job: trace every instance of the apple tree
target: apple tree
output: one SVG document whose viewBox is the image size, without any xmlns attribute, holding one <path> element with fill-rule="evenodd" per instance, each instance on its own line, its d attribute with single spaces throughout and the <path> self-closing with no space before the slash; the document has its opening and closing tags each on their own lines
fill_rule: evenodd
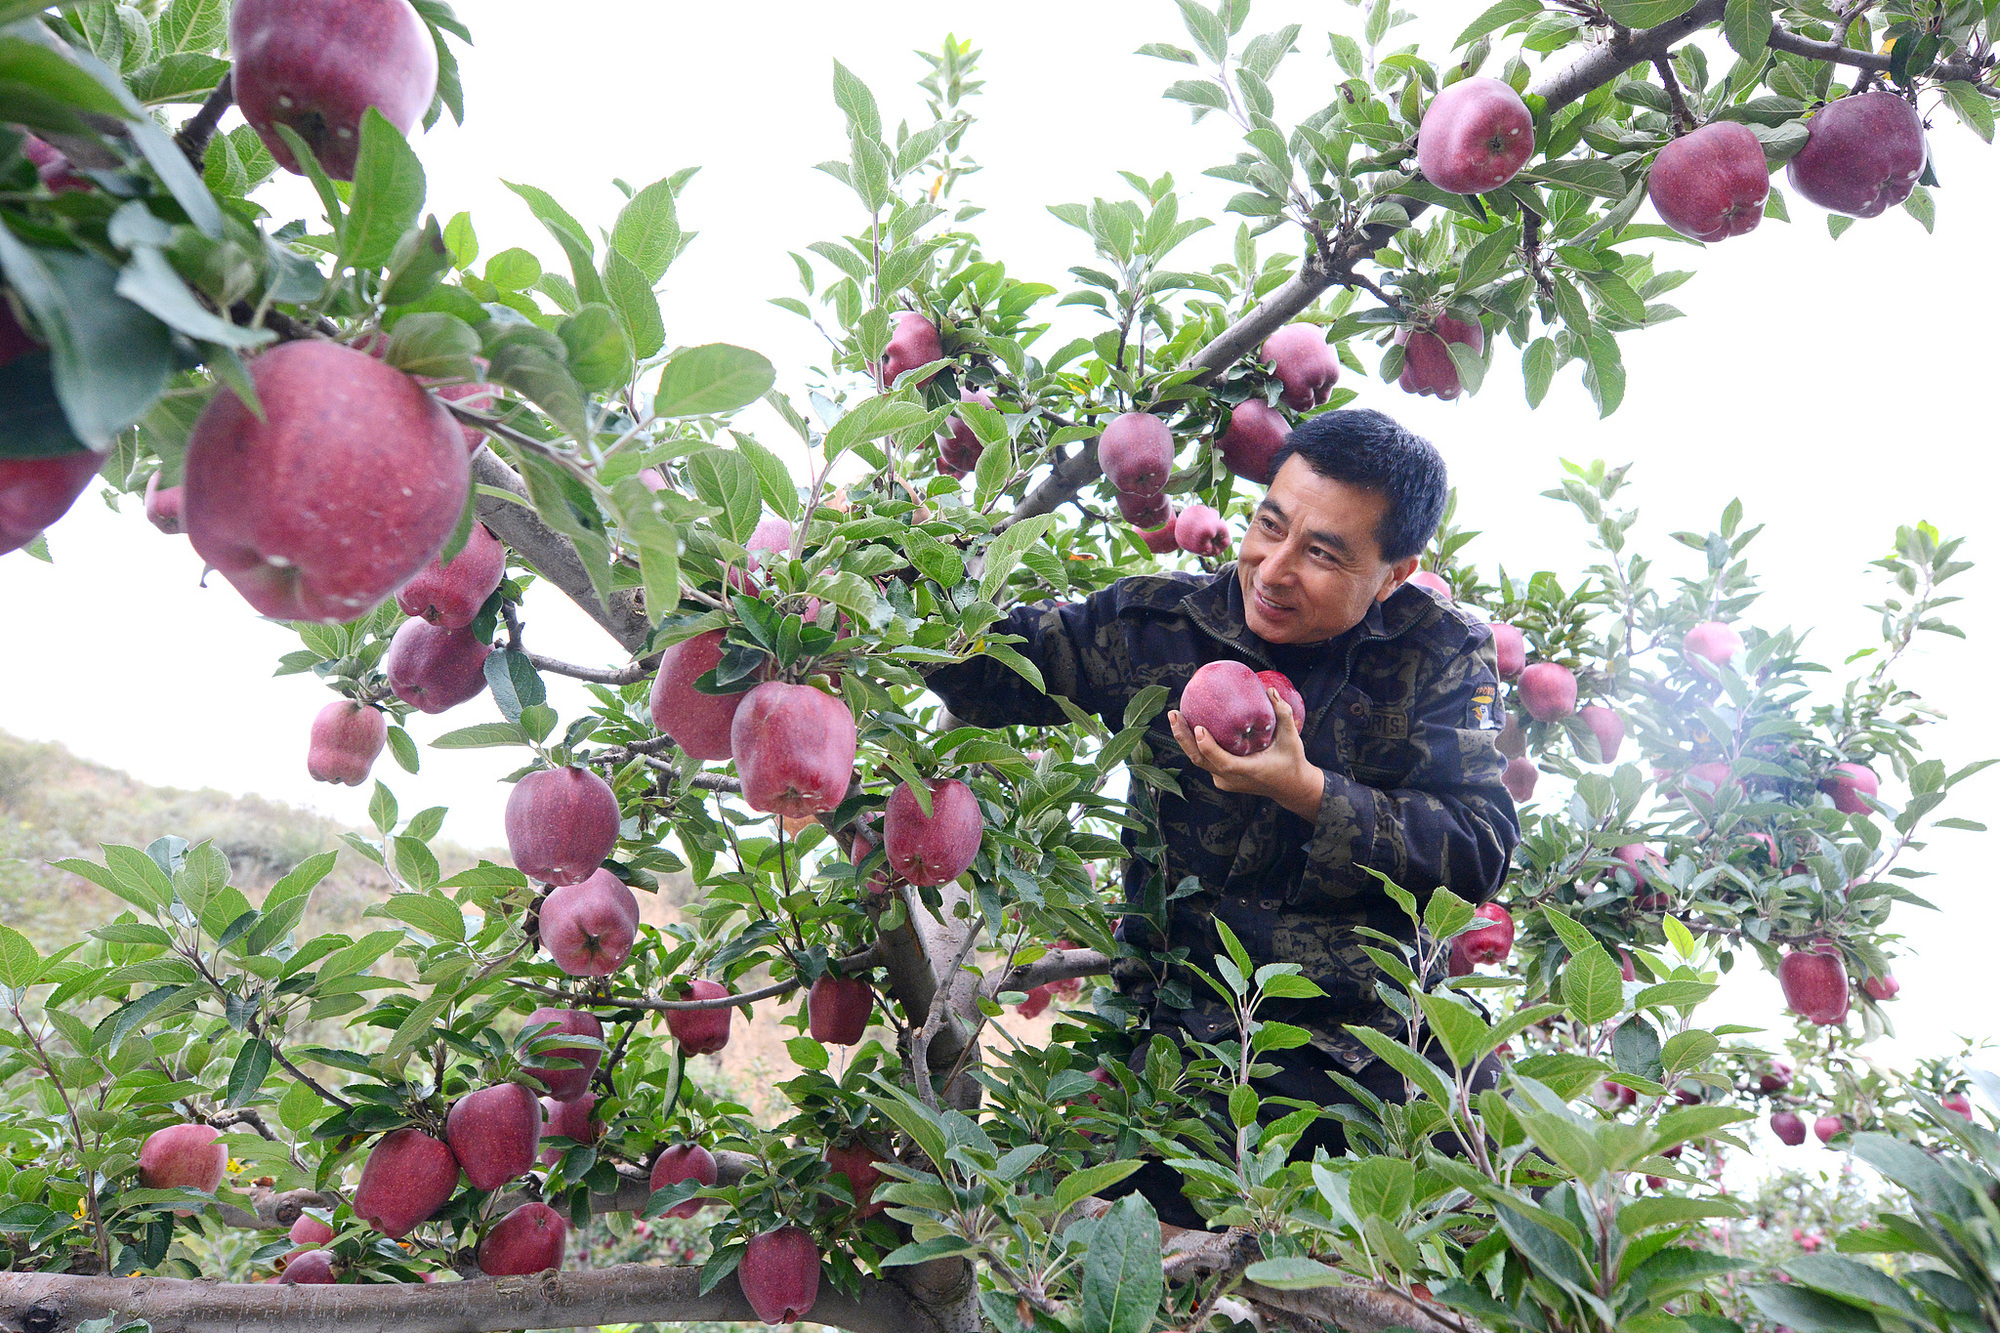
<svg viewBox="0 0 2000 1333">
<path fill-rule="evenodd" d="M 1951 1125 L 1964 1074 L 1878 1087 L 1854 1051 L 1888 1026 L 1896 906 L 1915 907 L 1922 848 L 1963 768 L 1926 752 L 1924 704 L 1895 679 L 1902 652 L 1945 622 L 1959 541 L 1907 526 L 1882 561 L 1881 630 L 1830 694 L 1792 630 L 1758 626 L 1742 505 L 1661 556 L 1631 550 L 1626 469 L 1574 466 L 1549 494 L 1583 522 L 1578 567 L 1520 577 L 1447 522 L 1418 581 L 1493 623 L 1511 719 L 1500 739 L 1526 834 L 1497 907 L 1383 882 L 1412 928 L 1366 941 L 1401 1031 L 1355 1030 L 1408 1084 L 1405 1104 L 1329 1088 L 1331 1108 L 1264 1097 L 1260 1057 L 1305 1041 L 1285 1005 L 1321 993 L 1299 964 L 1252 959 L 1229 934 L 1207 987 L 1236 1015 L 1235 1032 L 1181 1045 L 1146 1032 L 1110 969 L 1146 956 L 1114 938 L 1116 866 L 1159 841 L 1149 793 L 1177 784 L 1159 688 L 1116 717 L 1039 730 L 960 726 L 923 689 L 926 669 L 983 654 L 1041 680 L 996 624 L 1007 604 L 1084 595 L 1161 563 L 1216 570 L 1290 423 L 1388 390 L 1477 398 L 1504 338 L 1535 404 L 1570 363 L 1605 416 L 1622 398 L 1621 340 L 1679 314 L 1658 299 L 1695 275 L 1660 262 L 1810 204 L 1838 230 L 1896 205 L 1930 219 L 1926 123 L 1942 112 L 1990 139 L 1994 96 L 1988 5 L 1499 0 L 1442 50 L 1395 44 L 1410 16 L 1379 0 L 1330 36 L 1327 106 L 1281 109 L 1269 83 L 1302 34 L 1251 30 L 1248 3 L 1180 4 L 1190 46 L 1147 45 L 1178 76 L 1167 95 L 1240 128 L 1229 258 L 1199 267 L 1174 179 L 1125 175 L 1113 197 L 1051 204 L 1089 255 L 1057 283 L 984 252 L 967 199 L 977 53 L 954 41 L 927 55 L 921 114 L 893 125 L 873 92 L 836 63 L 852 216 L 797 258 L 802 291 L 779 302 L 827 335 L 827 361 L 786 376 L 749 348 L 674 344 L 654 289 L 689 245 L 675 176 L 637 189 L 597 233 L 542 190 L 512 186 L 553 244 L 483 254 L 473 218 L 429 213 L 417 129 L 459 105 L 463 23 L 442 0 L 0 2 L 0 548 L 48 559 L 42 534 L 94 480 L 137 497 L 260 613 L 299 631 L 279 671 L 316 674 L 332 697 L 299 738 L 314 778 L 373 787 L 374 836 L 348 840 L 396 884 L 358 936 L 298 930 L 330 852 L 265 885 L 235 885 L 221 850 L 173 837 L 63 863 L 128 909 L 52 954 L 2 927 L 1 1314 L 10 1326 L 485 1329 L 807 1316 L 842 1329 L 1104 1333 L 1333 1324 L 1350 1330 L 1851 1328 L 1869 1281 L 1842 1268 L 1747 1306 L 1702 1227 L 1738 1208 L 1712 1182 L 1724 1152 L 1816 1119 L 1829 1139 L 1992 1159 L 1989 1129 Z M 514 750 L 509 860 L 445 875 L 432 848 L 444 810 L 403 811 L 382 754 L 417 772 L 414 715 L 461 711 L 431 745 Z M 796 1074 L 775 1128 L 702 1082 L 746 1008 L 785 1013 Z M 708 1261 L 564 1271 L 569 1229 L 598 1215 L 707 1219 Z M 1777 971 L 1800 1028 L 1781 1045 L 1702 1011 L 1724 972 L 1749 961 Z M 536 582 L 573 599 L 611 638 L 601 666 L 540 654 L 518 609 Z M 1165 1241 L 1144 1198 L 1103 1199 L 1148 1155 L 1168 1159 L 1218 1230 Z M 685 870 L 699 898 L 674 926 L 641 925 L 637 895 Z M 281 169 L 312 181 L 321 216 L 273 219 L 256 194 Z M 1064 1000 L 1046 1048 L 998 1039 L 993 1018 Z M 1346 1120 L 1347 1157 L 1292 1162 L 1289 1149 L 1321 1114 Z M 1931 1282 L 1895 1314 L 1945 1327 L 1964 1293 Z M 588 711 L 561 715 L 548 676 L 586 682 Z M 1474 1067 L 1499 1053 L 1503 1085 L 1476 1090 Z"/>
</svg>

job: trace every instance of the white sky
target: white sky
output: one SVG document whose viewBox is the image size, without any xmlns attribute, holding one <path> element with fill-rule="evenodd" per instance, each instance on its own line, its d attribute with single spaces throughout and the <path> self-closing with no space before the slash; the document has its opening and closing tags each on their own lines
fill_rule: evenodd
<svg viewBox="0 0 2000 1333">
<path fill-rule="evenodd" d="M 1881 585 L 1865 565 L 1886 552 L 1897 524 L 1928 518 L 1985 564 L 1955 584 L 1966 642 L 1937 638 L 1912 655 L 1901 677 L 1951 716 L 1927 741 L 1953 767 L 2000 751 L 1990 667 L 1999 623 L 1990 502 L 1994 352 L 1990 237 L 2000 166 L 1947 112 L 1936 119 L 1937 235 L 1897 211 L 1830 241 L 1820 212 L 1790 195 L 1795 220 L 1665 262 L 1700 272 L 1670 298 L 1689 318 L 1621 340 L 1631 382 L 1621 411 L 1601 423 L 1570 366 L 1538 413 L 1524 408 L 1515 353 L 1503 347 L 1480 397 L 1446 405 L 1363 380 L 1361 403 L 1390 411 L 1437 442 L 1451 465 L 1474 561 L 1575 572 L 1584 562 L 1582 523 L 1537 493 L 1555 483 L 1560 459 L 1632 461 L 1643 543 L 1659 555 L 1656 578 L 1697 571 L 1661 533 L 1708 527 L 1733 495 L 1768 529 L 1750 551 L 1766 592 L 1756 622 L 1813 628 L 1809 646 L 1831 666 L 1868 641 Z M 1220 221 L 1181 252 L 1187 268 L 1222 256 L 1237 223 L 1218 211 L 1232 187 L 1199 174 L 1236 151 L 1230 127 L 1217 116 L 1198 126 L 1159 92 L 1185 69 L 1131 54 L 1144 41 L 1189 43 L 1166 0 L 936 4 L 843 0 L 716 7 L 589 0 L 557 13 L 523 0 L 461 5 L 479 44 L 464 56 L 469 126 L 442 125 L 419 143 L 439 216 L 470 208 L 486 255 L 520 244 L 551 260 L 556 249 L 499 177 L 543 186 L 590 226 L 608 226 L 619 203 L 612 176 L 640 185 L 690 164 L 704 168 L 683 194 L 682 225 L 702 233 L 663 285 L 669 344 L 731 341 L 763 350 L 793 389 L 824 344 L 766 298 L 799 294 L 789 251 L 859 226 L 854 199 L 811 165 L 847 152 L 829 81 L 836 57 L 870 83 L 888 120 L 924 121 L 915 48 L 934 48 L 946 25 L 981 44 L 986 88 L 968 148 L 987 167 L 961 190 L 988 209 L 975 228 L 1014 276 L 1066 285 L 1068 265 L 1091 262 L 1081 236 L 1047 214 L 1046 204 L 1125 194 L 1115 169 L 1175 174 L 1190 213 Z M 0 568 L 0 616 L 18 631 L 0 661 L 0 729 L 52 740 L 153 783 L 261 793 L 363 825 L 368 790 L 316 785 L 304 773 L 306 728 L 328 695 L 313 677 L 270 677 L 295 637 L 255 617 L 221 579 L 199 589 L 200 564 L 186 543 L 88 500 L 50 533 L 54 567 L 13 555 Z M 1996 1034 L 1986 970 L 2000 926 L 1984 838 L 1947 831 L 1921 860 L 1940 913 L 1900 912 L 1911 950 L 1895 1015 L 1914 1054 L 1944 1053 L 1953 1033 Z M 498 845 L 511 751 L 425 751 L 419 778 L 379 761 L 405 810 L 449 804 L 445 835 L 469 846 Z M 1297 119 L 1327 95 L 1326 21 L 1357 31 L 1358 11 L 1299 0 L 1260 0 L 1245 34 L 1302 22 L 1299 50 L 1277 79 L 1281 118 Z M 557 598 L 526 608 L 532 646 L 573 660 L 611 662 L 616 646 Z M 419 740 L 493 715 L 485 697 L 448 715 L 412 721 Z M 1733 989 L 1744 1014 L 1771 1013 L 1775 985 L 1761 976 Z M 1997 791 L 1991 774 L 1968 784 L 1952 810 L 1979 819 Z M 1446 40 L 1484 5 L 1426 5 Z M 281 219 L 305 210 L 306 194 L 292 187 L 265 201 Z"/>
</svg>

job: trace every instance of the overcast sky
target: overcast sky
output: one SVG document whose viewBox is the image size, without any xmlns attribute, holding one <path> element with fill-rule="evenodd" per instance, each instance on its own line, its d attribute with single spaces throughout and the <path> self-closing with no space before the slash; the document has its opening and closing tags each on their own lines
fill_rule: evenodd
<svg viewBox="0 0 2000 1333">
<path fill-rule="evenodd" d="M 1670 297 L 1689 317 L 1621 340 L 1631 384 L 1620 412 L 1600 423 L 1571 365 L 1536 413 L 1524 407 L 1516 354 L 1503 346 L 1480 397 L 1445 405 L 1362 379 L 1360 404 L 1387 409 L 1440 444 L 1459 490 L 1459 523 L 1485 533 L 1466 553 L 1481 564 L 1576 573 L 1586 561 L 1581 522 L 1538 493 L 1555 482 L 1561 459 L 1628 461 L 1658 579 L 1699 572 L 1661 533 L 1709 527 L 1733 495 L 1768 529 L 1749 551 L 1766 594 L 1753 620 L 1811 629 L 1808 645 L 1829 666 L 1870 642 L 1881 583 L 1866 566 L 1887 551 L 1897 525 L 1924 519 L 1969 540 L 1954 617 L 1968 638 L 1923 643 L 1900 676 L 1951 716 L 1925 742 L 1952 767 L 2000 752 L 1991 677 L 1997 630 L 1991 511 L 1994 357 L 1991 239 L 2000 162 L 1947 112 L 1933 122 L 1939 217 L 1935 237 L 1898 210 L 1830 241 L 1821 212 L 1792 196 L 1793 217 L 1706 250 L 1681 246 L 1661 267 L 1695 267 L 1700 275 Z M 1191 127 L 1186 110 L 1159 95 L 1184 69 L 1131 54 L 1144 41 L 1188 42 L 1167 0 L 926 4 L 881 0 L 698 7 L 591 0 L 557 10 L 522 0 L 461 5 L 478 42 L 464 57 L 468 126 L 442 125 L 419 142 L 438 215 L 471 209 L 485 254 L 521 244 L 550 259 L 556 249 L 500 178 L 541 185 L 590 226 L 608 226 L 620 201 L 612 177 L 639 185 L 692 164 L 703 169 L 683 194 L 682 225 L 702 233 L 663 284 L 670 345 L 730 340 L 765 352 L 794 390 L 825 344 L 767 298 L 798 294 L 790 251 L 861 225 L 853 197 L 811 165 L 847 152 L 829 81 L 837 58 L 870 83 L 888 120 L 925 121 L 915 47 L 934 48 L 947 25 L 981 45 L 986 88 L 968 148 L 986 167 L 962 191 L 989 210 L 975 227 L 1014 276 L 1062 285 L 1089 251 L 1045 206 L 1126 192 L 1115 170 L 1174 174 L 1189 213 L 1220 221 L 1184 249 L 1183 267 L 1222 258 L 1237 223 L 1219 212 L 1231 188 L 1199 174 L 1236 151 L 1220 117 Z M 363 825 L 368 791 L 314 784 L 303 771 L 307 726 L 329 696 L 313 677 L 270 677 L 294 636 L 255 617 L 221 579 L 199 588 L 200 563 L 186 543 L 88 499 L 50 533 L 53 567 L 14 554 L 0 563 L 0 612 L 16 631 L 0 661 L 0 729 L 63 744 L 153 783 L 261 793 Z M 1942 1054 L 1956 1032 L 1995 1033 L 1988 982 L 1997 926 L 1987 838 L 1948 831 L 1917 862 L 1938 876 L 1919 885 L 1944 911 L 1898 910 L 1912 950 L 1896 1012 L 1908 1050 Z M 380 761 L 405 810 L 448 803 L 447 838 L 494 846 L 515 751 L 426 752 L 419 778 Z M 1246 33 L 1302 22 L 1299 50 L 1277 80 L 1281 118 L 1292 122 L 1324 100 L 1333 78 L 1325 37 L 1328 18 L 1358 32 L 1358 12 L 1322 3 L 1260 1 Z M 538 596 L 526 608 L 531 645 L 571 660 L 612 662 L 616 645 L 561 602 Z M 413 720 L 419 741 L 493 714 L 485 696 L 444 717 Z M 1980 819 L 1997 791 L 1990 775 L 1965 786 L 1954 812 Z M 1483 4 L 1426 5 L 1447 41 Z M 1733 989 L 1745 1013 L 1765 1011 L 1776 986 L 1760 979 Z M 287 186 L 265 201 L 280 219 L 305 211 L 307 195 Z M 1083 312 L 1052 312 L 1089 332 Z"/>
</svg>

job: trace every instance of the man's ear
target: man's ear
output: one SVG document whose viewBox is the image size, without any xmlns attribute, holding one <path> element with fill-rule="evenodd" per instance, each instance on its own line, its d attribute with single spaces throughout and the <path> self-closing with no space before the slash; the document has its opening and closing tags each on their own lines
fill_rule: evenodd
<svg viewBox="0 0 2000 1333">
<path fill-rule="evenodd" d="M 1420 562 L 1420 557 L 1414 555 L 1396 562 L 1389 567 L 1389 573 L 1377 594 L 1377 602 L 1385 601 L 1414 574 Z"/>
</svg>

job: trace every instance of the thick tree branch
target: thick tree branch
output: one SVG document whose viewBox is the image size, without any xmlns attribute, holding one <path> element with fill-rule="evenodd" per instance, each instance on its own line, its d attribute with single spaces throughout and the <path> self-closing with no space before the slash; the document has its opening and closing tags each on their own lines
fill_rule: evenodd
<svg viewBox="0 0 2000 1333">
<path fill-rule="evenodd" d="M 1036 961 L 990 977 L 980 986 L 981 993 L 990 998 L 1004 991 L 1027 991 L 1044 984 L 1110 973 L 1113 961 L 1108 955 L 1089 949 L 1052 949 Z"/>
<path fill-rule="evenodd" d="M 630 593 L 614 594 L 609 605 L 599 599 L 580 557 L 567 539 L 545 524 L 528 501 L 528 490 L 518 475 L 489 449 L 481 448 L 472 458 L 475 483 L 518 497 L 520 503 L 491 496 L 480 496 L 477 503 L 478 517 L 516 554 L 588 614 L 629 652 L 641 653 L 651 629 Z"/>
<path fill-rule="evenodd" d="M 532 665 L 538 670 L 585 681 L 613 686 L 622 686 L 646 679 L 652 669 L 639 662 L 616 668 L 596 668 L 572 664 L 530 652 L 525 654 Z"/>
</svg>

